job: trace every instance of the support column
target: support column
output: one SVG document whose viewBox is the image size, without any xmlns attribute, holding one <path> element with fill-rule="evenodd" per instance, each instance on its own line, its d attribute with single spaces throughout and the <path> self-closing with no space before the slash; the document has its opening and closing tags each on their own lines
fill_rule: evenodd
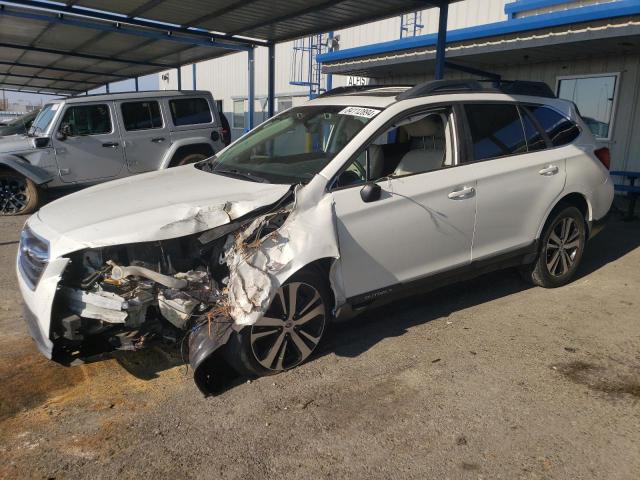
<svg viewBox="0 0 640 480">
<path fill-rule="evenodd" d="M 177 67 L 177 88 L 179 91 L 182 90 L 182 83 L 181 66 Z"/>
<path fill-rule="evenodd" d="M 139 81 L 138 77 L 136 77 L 134 78 L 135 86 L 135 91 L 138 92 L 139 90 Z"/>
<path fill-rule="evenodd" d="M 444 0 L 440 2 L 439 11 L 439 23 L 436 53 L 435 68 L 435 72 L 434 79 L 439 80 L 444 79 L 446 41 L 448 13 L 448 1 Z"/>
<path fill-rule="evenodd" d="M 274 116 L 275 112 L 275 44 L 270 44 L 268 47 L 268 88 L 267 92 L 268 100 L 267 104 L 268 116 L 270 118 Z"/>
<path fill-rule="evenodd" d="M 255 85 L 255 47 L 254 47 L 247 51 L 248 55 L 248 126 L 247 130 L 253 129 L 254 125 Z"/>
<path fill-rule="evenodd" d="M 106 90 L 106 93 L 110 93 L 110 87 L 108 82 L 105 86 Z"/>
<path fill-rule="evenodd" d="M 196 70 L 196 63 L 192 64 L 192 78 L 193 90 L 197 90 Z"/>
</svg>

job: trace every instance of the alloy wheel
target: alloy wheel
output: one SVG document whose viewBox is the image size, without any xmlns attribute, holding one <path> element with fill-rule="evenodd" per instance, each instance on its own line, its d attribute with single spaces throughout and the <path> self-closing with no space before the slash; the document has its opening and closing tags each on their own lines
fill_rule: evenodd
<svg viewBox="0 0 640 480">
<path fill-rule="evenodd" d="M 323 299 L 315 287 L 303 282 L 293 282 L 280 287 L 270 307 L 263 317 L 251 327 L 250 340 L 252 352 L 258 362 L 266 369 L 280 371 L 292 368 L 298 365 L 308 358 L 319 343 L 325 329 L 326 317 L 326 310 Z"/>
<path fill-rule="evenodd" d="M 0 176 L 0 214 L 5 215 L 13 215 L 19 213 L 25 209 L 29 201 L 29 199 L 26 180 L 16 176 Z"/>
<path fill-rule="evenodd" d="M 554 225 L 548 238 L 546 248 L 546 262 L 547 268 L 550 274 L 555 277 L 560 277 L 566 274 L 573 266 L 578 256 L 579 251 L 582 247 L 581 242 L 581 234 L 579 226 L 574 218 L 568 217 L 563 217 Z"/>
</svg>

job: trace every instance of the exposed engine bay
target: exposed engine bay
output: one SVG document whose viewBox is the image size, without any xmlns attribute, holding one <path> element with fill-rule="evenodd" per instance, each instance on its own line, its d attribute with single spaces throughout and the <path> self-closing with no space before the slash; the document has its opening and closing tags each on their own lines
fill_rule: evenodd
<svg viewBox="0 0 640 480">
<path fill-rule="evenodd" d="M 261 209 L 235 221 L 206 231 L 178 238 L 77 251 L 68 255 L 69 262 L 59 283 L 53 307 L 51 333 L 56 345 L 55 357 L 58 361 L 69 364 L 112 350 L 138 350 L 155 343 L 183 346 L 188 338 L 190 362 L 196 372 L 201 363 L 228 340 L 234 326 L 240 328 L 238 318 L 233 318 L 232 312 L 239 300 L 238 288 L 230 284 L 231 269 L 253 255 L 284 223 L 292 209 L 295 197 L 292 191 L 274 205 Z M 257 302 L 260 306 L 265 300 L 265 296 Z"/>
</svg>

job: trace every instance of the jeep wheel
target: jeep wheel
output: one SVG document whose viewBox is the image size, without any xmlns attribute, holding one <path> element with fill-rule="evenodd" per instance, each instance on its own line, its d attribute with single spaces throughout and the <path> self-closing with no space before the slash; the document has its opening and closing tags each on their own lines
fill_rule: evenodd
<svg viewBox="0 0 640 480">
<path fill-rule="evenodd" d="M 174 161 L 171 166 L 181 166 L 198 162 L 208 157 L 204 154 L 198 153 L 194 153 L 185 156 L 179 159 Z"/>
<path fill-rule="evenodd" d="M 567 284 L 573 277 L 582 258 L 586 242 L 586 231 L 585 220 L 580 210 L 572 206 L 565 206 L 558 209 L 551 217 L 542 235 L 539 255 L 534 263 L 522 268 L 521 272 L 525 279 L 536 285 L 548 288 L 554 288 Z"/>
<path fill-rule="evenodd" d="M 39 194 L 37 186 L 29 179 L 16 172 L 8 170 L 2 170 L 0 173 L 0 215 L 7 216 L 32 213 L 36 208 L 39 200 Z"/>
<path fill-rule="evenodd" d="M 326 332 L 329 322 L 330 296 L 326 283 L 320 274 L 312 271 L 303 271 L 296 274 L 278 289 L 276 296 L 264 316 L 253 325 L 247 327 L 231 337 L 225 349 L 225 359 L 238 373 L 252 377 L 270 375 L 296 367 L 308 359 L 320 343 Z"/>
</svg>

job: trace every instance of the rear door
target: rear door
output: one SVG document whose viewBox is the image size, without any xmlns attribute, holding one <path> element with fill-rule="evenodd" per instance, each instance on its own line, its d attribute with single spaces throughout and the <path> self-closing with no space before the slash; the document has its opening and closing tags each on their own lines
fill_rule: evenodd
<svg viewBox="0 0 640 480">
<path fill-rule="evenodd" d="M 131 172 L 137 173 L 159 169 L 165 154 L 171 145 L 170 133 L 162 114 L 160 102 L 152 99 L 116 101 L 116 107 L 119 112 L 120 125 L 128 168 Z"/>
<path fill-rule="evenodd" d="M 84 183 L 116 177 L 124 167 L 124 157 L 121 139 L 115 118 L 113 102 L 107 101 L 94 103 L 66 105 L 58 127 L 59 132 L 63 127 L 68 133 L 67 137 L 63 139 L 54 134 L 52 141 L 56 152 L 56 158 L 62 181 L 66 183 Z"/>
<path fill-rule="evenodd" d="M 564 188 L 566 175 L 565 168 L 565 151 L 550 148 L 549 136 L 539 128 L 533 117 L 513 103 L 475 103 L 464 105 L 468 131 L 471 140 L 469 164 L 465 168 L 472 172 L 477 182 L 477 206 L 476 229 L 473 242 L 472 257 L 474 261 L 530 247 L 536 239 L 538 230 L 549 208 Z"/>
</svg>

